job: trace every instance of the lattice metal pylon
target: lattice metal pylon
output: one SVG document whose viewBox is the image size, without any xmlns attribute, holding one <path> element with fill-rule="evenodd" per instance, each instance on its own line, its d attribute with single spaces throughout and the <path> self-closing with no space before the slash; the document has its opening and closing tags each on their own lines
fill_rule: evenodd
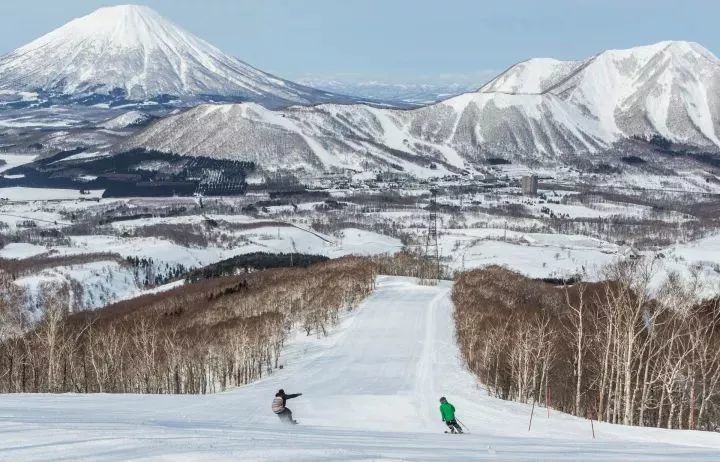
<svg viewBox="0 0 720 462">
<path fill-rule="evenodd" d="M 440 260 L 438 238 L 438 227 L 437 204 L 437 189 L 431 189 L 431 196 L 428 208 L 429 210 L 428 224 L 425 254 L 426 259 L 434 263 L 436 270 L 436 277 L 440 279 Z"/>
</svg>

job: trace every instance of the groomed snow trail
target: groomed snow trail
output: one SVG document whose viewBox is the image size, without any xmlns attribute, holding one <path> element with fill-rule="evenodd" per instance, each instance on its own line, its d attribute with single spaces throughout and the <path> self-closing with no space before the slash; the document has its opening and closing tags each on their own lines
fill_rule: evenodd
<svg viewBox="0 0 720 462">
<path fill-rule="evenodd" d="M 285 368 L 256 383 L 228 392 L 205 396 L 104 395 L 0 395 L 0 461 L 70 461 L 91 460 L 124 461 L 323 461 L 346 460 L 358 461 L 593 460 L 716 460 L 720 444 L 720 434 L 635 428 L 595 423 L 597 438 L 593 441 L 589 421 L 551 411 L 549 419 L 546 409 L 537 408 L 531 433 L 527 430 L 530 406 L 491 399 L 461 364 L 455 342 L 449 282 L 433 287 L 417 285 L 413 279 L 380 277 L 375 292 L 326 339 L 299 336 L 290 343 L 283 361 Z M 282 387 L 288 392 L 304 392 L 303 396 L 288 402 L 301 426 L 284 426 L 269 410 L 274 391 Z M 442 394 L 458 408 L 458 417 L 472 429 L 472 435 L 445 435 L 437 407 Z"/>
</svg>

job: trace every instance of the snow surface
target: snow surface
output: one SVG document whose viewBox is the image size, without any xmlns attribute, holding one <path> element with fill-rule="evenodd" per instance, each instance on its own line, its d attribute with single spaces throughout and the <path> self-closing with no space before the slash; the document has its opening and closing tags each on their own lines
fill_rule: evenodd
<svg viewBox="0 0 720 462">
<path fill-rule="evenodd" d="M 697 277 L 700 284 L 698 288 L 697 297 L 714 298 L 720 291 L 720 234 L 714 234 L 707 237 L 685 243 L 672 245 L 660 252 L 656 264 L 658 268 L 658 274 L 655 278 L 655 287 L 662 283 L 662 278 L 673 272 L 688 280 L 693 277 Z"/>
<path fill-rule="evenodd" d="M 5 161 L 5 163 L 0 166 L 0 172 L 6 171 L 16 167 L 22 165 L 29 163 L 35 160 L 37 156 L 36 155 L 20 154 L 12 154 L 0 153 L 0 160 Z"/>
<path fill-rule="evenodd" d="M 361 229 L 347 228 L 340 230 L 338 239 L 310 230 L 298 225 L 262 226 L 250 229 L 224 232 L 231 240 L 223 243 L 210 242 L 207 247 L 185 246 L 169 240 L 153 237 L 122 237 L 111 235 L 86 235 L 69 237 L 69 245 L 55 245 L 51 248 L 23 243 L 11 243 L 0 250 L 0 258 L 26 258 L 52 251 L 53 256 L 61 256 L 107 252 L 117 254 L 124 258 L 128 257 L 151 258 L 158 274 L 162 274 L 167 266 L 183 265 L 187 269 L 196 269 L 234 256 L 255 252 L 284 253 L 295 252 L 322 255 L 333 258 L 349 255 L 369 256 L 395 253 L 402 249 L 402 244 L 398 239 Z M 36 294 L 41 283 L 75 280 L 84 287 L 83 303 L 86 308 L 97 308 L 119 300 L 170 289 L 180 282 L 145 290 L 130 268 L 110 260 L 105 261 L 54 267 L 17 279 L 16 283 L 28 289 L 31 294 Z M 150 218 L 112 223 L 117 230 L 130 231 L 136 227 L 159 223 L 202 223 L 206 218 L 243 223 L 251 223 L 257 220 L 241 215 L 209 215 L 165 218 Z M 26 212 L 31 219 L 38 214 Z"/>
<path fill-rule="evenodd" d="M 100 261 L 76 265 L 64 266 L 45 269 L 34 274 L 16 279 L 15 283 L 27 289 L 31 298 L 38 297 L 41 283 L 53 283 L 71 280 L 78 282 L 83 289 L 81 302 L 84 308 L 97 308 L 127 297 L 140 295 L 143 291 L 139 287 L 132 269 L 115 261 Z"/>
<path fill-rule="evenodd" d="M 515 232 L 497 228 L 477 229 L 447 230 L 439 241 L 441 254 L 453 258 L 449 264 L 450 268 L 459 271 L 494 265 L 504 266 L 532 278 L 567 277 L 580 273 L 586 273 L 588 278 L 595 280 L 601 278 L 601 269 L 621 257 L 619 246 L 586 236 L 557 234 Z"/>
<path fill-rule="evenodd" d="M 22 227 L 24 221 L 33 220 L 38 227 L 53 227 L 67 225 L 59 211 L 47 206 L 48 204 L 42 201 L 22 202 L 6 202 L 1 200 L 2 196 L 0 193 L 0 221 L 8 226 L 10 230 Z"/>
<path fill-rule="evenodd" d="M 228 392 L 211 395 L 15 395 L 0 395 L 1 423 L 0 460 L 45 461 L 55 460 L 92 461 L 282 461 L 361 461 L 592 460 L 599 461 L 716 460 L 720 437 L 717 433 L 654 429 L 595 423 L 596 440 L 592 438 L 590 421 L 536 407 L 532 430 L 528 431 L 530 405 L 491 399 L 462 365 L 453 336 L 452 306 L 449 300 L 450 285 L 421 286 L 411 279 L 379 277 L 377 289 L 329 338 L 296 337 L 284 352 L 283 369 L 262 380 Z M 277 388 L 304 394 L 288 403 L 301 425 L 285 426 L 270 412 L 270 403 Z M 464 436 L 446 435 L 437 409 L 439 396 L 445 396 L 457 407 L 457 416 L 472 432 Z"/>
<path fill-rule="evenodd" d="M 48 252 L 50 250 L 45 247 L 33 244 L 25 243 L 9 243 L 0 250 L 0 258 L 13 259 L 23 259 L 28 258 Z"/>
<path fill-rule="evenodd" d="M 107 252 L 117 253 L 124 257 L 131 256 L 151 258 L 155 261 L 172 265 L 181 264 L 188 268 L 196 268 L 238 255 L 256 252 L 285 253 L 295 252 L 324 255 L 333 258 L 349 255 L 374 255 L 399 252 L 403 244 L 397 239 L 372 232 L 351 228 L 341 230 L 342 237 L 339 241 L 316 232 L 293 226 L 262 226 L 257 228 L 236 231 L 231 234 L 239 240 L 229 245 L 212 244 L 207 247 L 186 247 L 168 240 L 151 237 L 122 237 L 99 235 L 75 236 L 71 237 L 72 247 L 58 246 L 54 248 L 61 254 Z M 127 225 L 128 221 L 116 225 Z"/>
<path fill-rule="evenodd" d="M 69 156 L 61 160 L 63 161 L 78 160 L 85 159 L 89 159 L 105 155 L 106 154 L 100 154 L 102 153 L 95 151 L 91 151 L 93 152 L 83 152 Z"/>
<path fill-rule="evenodd" d="M 113 130 L 119 130 L 141 125 L 149 121 L 152 117 L 148 114 L 141 111 L 132 110 L 108 120 L 100 124 L 100 127 Z"/>
<path fill-rule="evenodd" d="M 85 199 L 100 198 L 105 190 L 91 190 L 86 194 L 81 194 L 79 189 L 63 189 L 41 188 L 19 187 L 8 187 L 6 188 L 0 188 L 0 199 L 4 199 L 12 201 L 33 201 L 56 200 Z"/>
<path fill-rule="evenodd" d="M 129 229 L 160 224 L 201 224 L 207 220 L 224 221 L 232 223 L 246 223 L 248 224 L 259 221 L 252 217 L 245 215 L 213 214 L 208 214 L 204 215 L 191 215 L 171 217 L 149 217 L 131 220 L 117 221 L 110 224 L 114 229 Z"/>
</svg>

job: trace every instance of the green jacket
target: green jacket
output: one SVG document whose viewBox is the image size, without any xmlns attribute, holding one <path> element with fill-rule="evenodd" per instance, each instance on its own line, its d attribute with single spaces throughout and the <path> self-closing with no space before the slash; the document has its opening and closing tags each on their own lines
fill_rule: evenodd
<svg viewBox="0 0 720 462">
<path fill-rule="evenodd" d="M 440 405 L 440 412 L 442 416 L 442 420 L 446 422 L 450 421 L 455 420 L 455 407 L 448 402 L 445 402 Z"/>
</svg>

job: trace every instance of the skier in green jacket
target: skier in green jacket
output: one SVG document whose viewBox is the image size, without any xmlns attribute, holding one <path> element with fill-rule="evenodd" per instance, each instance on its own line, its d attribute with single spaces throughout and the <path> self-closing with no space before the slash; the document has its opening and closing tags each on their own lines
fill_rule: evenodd
<svg viewBox="0 0 720 462">
<path fill-rule="evenodd" d="M 455 407 L 450 403 L 449 403 L 445 397 L 440 397 L 440 412 L 443 420 L 450 429 L 450 433 L 463 433 L 462 429 L 458 423 L 455 418 Z"/>
</svg>

